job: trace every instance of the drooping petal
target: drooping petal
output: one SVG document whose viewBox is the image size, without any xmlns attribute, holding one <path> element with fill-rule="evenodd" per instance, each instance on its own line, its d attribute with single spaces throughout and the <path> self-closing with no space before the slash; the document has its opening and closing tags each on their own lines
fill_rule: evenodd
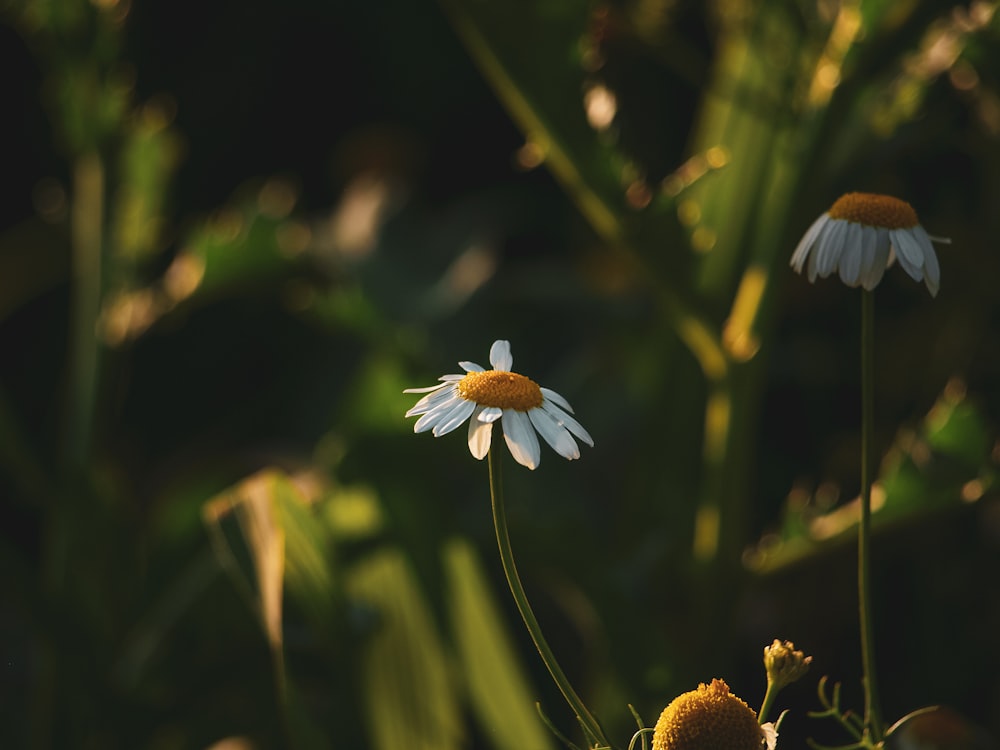
<svg viewBox="0 0 1000 750">
<path fill-rule="evenodd" d="M 923 227 L 919 225 L 913 228 L 913 232 L 916 239 L 923 249 L 924 257 L 925 283 L 932 296 L 936 296 L 940 285 L 940 268 L 933 245 L 931 238 Z"/>
<path fill-rule="evenodd" d="M 538 432 L 557 453 L 570 460 L 580 458 L 579 448 L 566 428 L 558 423 L 549 413 L 541 409 L 537 408 L 528 412 L 528 416 L 532 424 Z"/>
<path fill-rule="evenodd" d="M 463 401 L 457 395 L 440 403 L 435 405 L 420 417 L 414 425 L 414 432 L 419 433 L 424 432 L 433 428 L 441 421 L 457 406 Z"/>
<path fill-rule="evenodd" d="M 469 418 L 476 406 L 475 402 L 460 399 L 458 404 L 445 415 L 444 415 L 432 432 L 435 437 L 439 437 L 452 431 L 461 425 L 465 420 Z"/>
<path fill-rule="evenodd" d="M 574 411 L 567 400 L 562 396 L 554 391 L 545 387 L 540 387 L 543 397 L 553 402 L 569 413 L 574 413 Z"/>
<path fill-rule="evenodd" d="M 458 364 L 467 372 L 482 372 L 486 369 L 476 363 L 468 361 L 463 361 Z"/>
<path fill-rule="evenodd" d="M 856 287 L 860 282 L 863 245 L 863 236 L 862 225 L 852 222 L 848 224 L 847 233 L 844 239 L 845 245 L 839 264 L 839 276 L 844 283 L 851 287 Z"/>
<path fill-rule="evenodd" d="M 882 269 L 880 273 L 884 274 L 885 269 L 890 268 L 894 260 L 894 255 L 889 234 L 889 230 L 883 227 L 875 228 L 876 235 L 875 258 L 875 262 L 878 267 Z"/>
<path fill-rule="evenodd" d="M 876 251 L 877 239 L 877 232 L 873 227 L 866 226 L 862 228 L 861 240 L 862 248 L 861 256 L 860 278 L 862 286 L 867 290 L 872 290 L 882 277 L 885 269 L 885 263 L 879 264 Z"/>
<path fill-rule="evenodd" d="M 498 340 L 493 343 L 490 352 L 490 362 L 495 370 L 508 371 L 512 371 L 513 361 L 509 341 L 503 340 Z"/>
<path fill-rule="evenodd" d="M 533 428 L 526 414 L 513 409 L 504 409 L 502 423 L 505 439 L 510 452 L 517 462 L 532 470 L 536 468 L 540 461 L 540 447 Z"/>
<path fill-rule="evenodd" d="M 896 257 L 907 274 L 916 281 L 922 280 L 923 253 L 917 241 L 908 230 L 894 229 L 890 231 L 891 243 L 896 252 Z"/>
<path fill-rule="evenodd" d="M 479 412 L 483 407 L 478 407 L 470 419 L 468 435 L 468 443 L 471 454 L 477 459 L 482 460 L 487 454 L 491 446 L 492 422 L 485 422 L 481 420 Z"/>
<path fill-rule="evenodd" d="M 408 388 L 403 390 L 403 393 L 426 393 L 437 390 L 444 387 L 449 384 L 445 383 L 439 383 L 434 385 L 426 387 L 416 388 Z"/>
<path fill-rule="evenodd" d="M 826 230 L 819 239 L 816 266 L 816 270 L 820 277 L 826 278 L 836 269 L 839 263 L 849 222 L 839 219 L 834 219 L 829 222 Z"/>
<path fill-rule="evenodd" d="M 541 408 L 559 424 L 565 427 L 578 438 L 593 447 L 594 443 L 593 439 L 587 431 L 575 418 L 566 413 L 555 404 L 547 402 L 543 402 Z"/>
<path fill-rule="evenodd" d="M 817 277 L 817 265 L 819 253 L 818 241 L 817 239 L 817 244 L 808 255 L 806 269 L 807 277 L 810 283 L 814 283 Z"/>
<path fill-rule="evenodd" d="M 811 225 L 797 246 L 791 258 L 790 264 L 797 273 L 801 273 L 803 265 L 810 253 L 812 247 L 823 228 L 829 220 L 828 214 L 824 213 Z"/>
<path fill-rule="evenodd" d="M 419 415 L 430 411 L 442 403 L 458 397 L 453 384 L 444 384 L 451 387 L 444 387 L 429 394 L 423 397 L 409 410 L 405 414 L 406 417 Z"/>
</svg>

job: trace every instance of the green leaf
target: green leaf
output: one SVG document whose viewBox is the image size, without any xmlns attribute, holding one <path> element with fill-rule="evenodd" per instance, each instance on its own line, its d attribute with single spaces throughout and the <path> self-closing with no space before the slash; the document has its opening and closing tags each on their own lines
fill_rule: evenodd
<svg viewBox="0 0 1000 750">
<path fill-rule="evenodd" d="M 503 619 L 473 549 L 464 540 L 454 540 L 446 546 L 443 553 L 448 595 L 449 615 L 462 670 L 477 718 L 497 750 L 520 750 L 524 748 L 546 748 L 552 746 L 551 737 L 545 730 L 534 707 L 537 698 L 520 664 L 517 653 L 503 624 Z"/>
<path fill-rule="evenodd" d="M 399 550 L 385 548 L 376 552 L 353 568 L 348 575 L 347 590 L 352 599 L 374 609 L 378 619 L 376 629 L 365 645 L 361 656 L 362 686 L 373 745 L 380 750 L 448 750 L 464 746 L 463 728 L 457 695 L 448 668 L 449 659 L 435 626 L 433 616 L 407 559 Z"/>
<path fill-rule="evenodd" d="M 986 422 L 977 406 L 967 399 L 963 385 L 955 380 L 948 385 L 917 430 L 902 430 L 882 462 L 881 470 L 872 491 L 873 527 L 878 529 L 920 518 L 928 514 L 948 511 L 978 500 L 997 480 L 990 456 L 992 444 Z M 819 511 L 814 501 L 802 502 L 801 498 L 786 509 L 782 532 L 763 541 L 745 557 L 749 568 L 761 573 L 772 572 L 821 553 L 833 546 L 853 541 L 859 513 L 857 498 L 826 512 Z"/>
</svg>

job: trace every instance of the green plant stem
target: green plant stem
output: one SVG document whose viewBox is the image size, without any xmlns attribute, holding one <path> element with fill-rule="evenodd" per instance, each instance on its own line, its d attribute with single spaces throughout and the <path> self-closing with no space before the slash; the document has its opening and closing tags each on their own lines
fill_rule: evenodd
<svg viewBox="0 0 1000 750">
<path fill-rule="evenodd" d="M 860 629 L 865 695 L 865 726 L 870 733 L 872 742 L 879 743 L 882 739 L 882 724 L 879 706 L 874 654 L 874 641 L 870 575 L 872 455 L 874 420 L 874 292 L 863 289 L 862 296 L 861 359 L 862 401 L 861 452 L 861 505 L 858 548 L 858 581 Z"/>
<path fill-rule="evenodd" d="M 94 151 L 80 155 L 74 166 L 74 186 L 72 208 L 73 288 L 70 359 L 72 376 L 68 446 L 68 457 L 71 468 L 79 470 L 86 466 L 89 456 L 99 369 L 99 346 L 96 329 L 100 313 L 102 286 L 102 250 L 103 244 L 105 173 L 101 157 Z"/>
<path fill-rule="evenodd" d="M 775 683 L 770 679 L 768 679 L 765 695 L 760 709 L 758 713 L 758 722 L 763 725 L 766 721 L 766 717 L 769 712 L 780 689 L 776 687 Z"/>
<path fill-rule="evenodd" d="M 501 459 L 491 445 L 488 456 L 490 488 L 493 517 L 502 566 L 516 604 L 531 637 L 547 669 L 583 728 L 591 746 L 611 747 L 598 721 L 590 712 L 575 691 L 559 665 L 543 634 L 530 605 L 516 569 L 507 526 L 502 485 Z"/>
</svg>

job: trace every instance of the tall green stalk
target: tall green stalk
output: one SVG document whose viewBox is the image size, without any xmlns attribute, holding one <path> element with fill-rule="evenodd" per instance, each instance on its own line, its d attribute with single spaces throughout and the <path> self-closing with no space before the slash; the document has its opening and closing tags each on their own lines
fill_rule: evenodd
<svg viewBox="0 0 1000 750">
<path fill-rule="evenodd" d="M 505 511 L 502 483 L 501 456 L 497 456 L 492 445 L 488 453 L 490 489 L 493 517 L 502 566 L 516 604 L 531 637 L 547 669 L 580 723 L 591 747 L 611 747 L 600 724 L 587 708 L 575 691 L 560 666 L 543 635 L 529 602 L 517 572 L 509 536 Z"/>
<path fill-rule="evenodd" d="M 105 175 L 103 161 L 95 150 L 79 156 L 74 166 L 74 183 L 71 228 L 72 234 L 73 274 L 70 364 L 72 376 L 67 444 L 68 460 L 73 470 L 83 469 L 88 461 L 92 434 L 99 368 L 99 346 L 96 329 L 100 312 L 102 288 L 102 261 L 104 237 L 104 207 Z"/>
<path fill-rule="evenodd" d="M 865 725 L 874 743 L 881 742 L 883 735 L 881 716 L 879 705 L 874 655 L 874 641 L 870 575 L 872 455 L 874 420 L 874 292 L 867 290 L 862 290 L 861 352 L 862 385 L 861 470 L 861 506 L 858 548 L 858 583 L 860 628 L 865 698 Z"/>
</svg>

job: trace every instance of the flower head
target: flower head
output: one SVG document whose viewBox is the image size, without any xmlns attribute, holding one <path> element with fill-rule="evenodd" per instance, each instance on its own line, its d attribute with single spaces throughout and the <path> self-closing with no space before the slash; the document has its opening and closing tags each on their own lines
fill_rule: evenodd
<svg viewBox="0 0 1000 750">
<path fill-rule="evenodd" d="M 515 460 L 530 469 L 536 468 L 540 461 L 540 449 L 536 430 L 556 452 L 570 460 L 580 457 L 579 449 L 573 436 L 593 447 L 593 439 L 572 415 L 573 411 L 566 399 L 523 375 L 511 371 L 513 361 L 508 340 L 496 340 L 489 351 L 493 370 L 486 370 L 475 362 L 459 362 L 465 374 L 442 375 L 440 384 L 424 388 L 405 389 L 405 393 L 427 393 L 404 416 L 420 416 L 413 429 L 418 433 L 431 430 L 435 438 L 450 432 L 469 420 L 468 442 L 471 454 L 481 460 L 490 448 L 493 422 L 501 420 L 505 440 Z"/>
<path fill-rule="evenodd" d="M 931 238 L 919 223 L 916 213 L 908 203 L 892 196 L 864 193 L 847 193 L 840 198 L 812 224 L 799 243 L 791 259 L 791 265 L 798 274 L 805 266 L 810 283 L 818 276 L 825 278 L 837 270 L 843 282 L 853 287 L 860 285 L 870 291 L 879 283 L 885 270 L 897 260 L 909 276 L 918 281 L 923 280 L 933 297 L 939 291 L 940 271 L 932 242 L 949 242 L 945 239 Z"/>
<path fill-rule="evenodd" d="M 710 685 L 700 684 L 697 689 L 678 696 L 663 710 L 654 729 L 653 750 L 760 750 L 765 747 L 774 750 L 777 735 L 772 725 L 759 725 L 754 711 L 743 701 L 730 693 L 728 685 L 722 679 L 713 679 Z"/>
</svg>

